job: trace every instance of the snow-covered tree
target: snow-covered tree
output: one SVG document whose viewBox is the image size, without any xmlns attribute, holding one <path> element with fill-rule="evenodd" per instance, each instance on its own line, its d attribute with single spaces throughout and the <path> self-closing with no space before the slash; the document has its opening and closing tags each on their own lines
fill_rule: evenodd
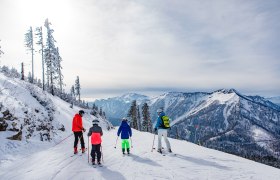
<svg viewBox="0 0 280 180">
<path fill-rule="evenodd" d="M 70 90 L 72 98 L 75 99 L 75 87 L 76 86 L 72 85 L 71 90 Z"/>
<path fill-rule="evenodd" d="M 149 107 L 147 103 L 144 103 L 142 107 L 142 115 L 143 119 L 142 124 L 142 130 L 148 132 L 152 132 L 152 124 L 151 120 Z"/>
<path fill-rule="evenodd" d="M 63 89 L 62 90 L 63 84 L 63 77 L 61 69 L 62 69 L 61 63 L 62 59 L 59 52 L 59 50 L 57 47 L 57 52 L 56 56 L 57 60 L 56 61 L 57 65 L 56 66 L 58 74 L 58 81 L 60 82 L 58 82 L 60 89 L 60 93 L 62 93 Z"/>
<path fill-rule="evenodd" d="M 25 35 L 25 46 L 29 49 L 27 50 L 31 51 L 32 57 L 32 79 L 31 83 L 33 83 L 34 77 L 34 61 L 33 63 L 34 55 L 34 50 L 33 41 L 34 43 L 33 38 L 33 31 L 31 26 Z"/>
<path fill-rule="evenodd" d="M 46 65 L 47 73 L 48 88 L 49 88 L 52 95 L 55 95 L 55 89 L 58 89 L 59 75 L 58 69 L 60 69 L 59 64 L 59 62 L 58 64 L 60 58 L 56 47 L 55 46 L 55 42 L 56 42 L 53 36 L 53 34 L 54 30 L 50 27 L 51 23 L 46 18 L 45 25 L 45 26 L 47 30 L 47 34 L 46 45 L 44 49 L 44 57 Z"/>
<path fill-rule="evenodd" d="M 31 83 L 34 82 L 34 78 L 33 80 L 32 75 L 30 71 L 28 74 L 27 80 L 29 80 L 27 81 Z"/>
<path fill-rule="evenodd" d="M 24 77 L 24 63 L 22 61 L 21 66 L 21 80 L 22 80 L 26 79 Z"/>
<path fill-rule="evenodd" d="M 78 75 L 77 78 L 75 82 L 75 90 L 76 94 L 78 97 L 78 101 L 81 102 L 80 95 L 81 95 L 80 91 L 81 93 L 81 89 L 79 77 Z"/>
<path fill-rule="evenodd" d="M 42 60 L 42 86 L 44 91 L 45 89 L 45 79 L 44 74 L 45 76 L 44 67 L 44 51 L 43 38 L 42 27 L 38 27 L 36 28 L 36 32 L 35 34 L 38 40 L 36 43 L 36 44 L 40 46 L 41 49 L 38 51 L 41 52 Z"/>
</svg>

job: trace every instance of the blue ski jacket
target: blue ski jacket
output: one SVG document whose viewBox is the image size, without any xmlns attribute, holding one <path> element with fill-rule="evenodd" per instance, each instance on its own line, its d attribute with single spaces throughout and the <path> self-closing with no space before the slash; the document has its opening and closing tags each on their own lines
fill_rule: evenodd
<svg viewBox="0 0 280 180">
<path fill-rule="evenodd" d="M 155 126 L 156 129 L 165 129 L 163 127 L 162 116 L 165 116 L 165 113 L 163 112 L 161 112 L 158 117 L 157 120 L 157 122 Z"/>
<path fill-rule="evenodd" d="M 127 121 L 122 121 L 122 122 L 118 130 L 117 135 L 119 136 L 121 133 L 121 139 L 129 139 L 130 136 L 131 138 L 132 134 L 131 128 L 128 124 Z"/>
</svg>

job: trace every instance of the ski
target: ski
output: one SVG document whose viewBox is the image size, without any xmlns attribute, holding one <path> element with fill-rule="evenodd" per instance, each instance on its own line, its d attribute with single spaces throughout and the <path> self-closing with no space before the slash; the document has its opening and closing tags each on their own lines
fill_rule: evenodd
<svg viewBox="0 0 280 180">
<path fill-rule="evenodd" d="M 132 155 L 130 153 L 128 154 L 124 153 L 126 154 L 123 154 L 123 157 Z"/>
<path fill-rule="evenodd" d="M 91 166 L 94 168 L 101 167 L 103 167 L 103 165 L 101 164 L 95 164 Z"/>
</svg>

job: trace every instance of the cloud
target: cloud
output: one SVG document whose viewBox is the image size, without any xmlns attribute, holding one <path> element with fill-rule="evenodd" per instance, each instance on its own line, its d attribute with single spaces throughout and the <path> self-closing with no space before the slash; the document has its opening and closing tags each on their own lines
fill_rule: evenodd
<svg viewBox="0 0 280 180">
<path fill-rule="evenodd" d="M 279 16 L 280 2 L 276 0 L 266 1 L 250 1 L 234 0 L 224 1 L 216 0 L 212 1 L 192 0 L 167 1 L 157 0 L 153 1 L 143 0 L 115 0 L 107 1 L 93 0 L 75 1 L 61 1 L 53 10 L 56 13 L 48 15 L 55 31 L 54 35 L 58 43 L 63 61 L 63 71 L 68 90 L 78 74 L 86 94 L 103 92 L 107 92 L 139 91 L 192 90 L 209 90 L 217 88 L 236 88 L 243 92 L 263 92 L 267 94 L 276 95 L 280 88 L 279 76 L 280 72 L 279 52 L 280 43 L 278 34 L 280 29 Z M 9 50 L 5 51 L 5 57 L 9 56 Z M 24 36 L 22 30 L 17 37 Z M 54 16 L 60 13 L 64 16 Z M 29 21 L 24 21 L 27 27 Z M 8 27 L 4 34 L 8 34 Z M 6 49 L 3 43 L 2 50 Z M 10 58 L 9 63 L 15 60 Z M 19 50 L 22 44 L 17 46 Z M 7 62 L 3 55 L 3 60 Z"/>
</svg>

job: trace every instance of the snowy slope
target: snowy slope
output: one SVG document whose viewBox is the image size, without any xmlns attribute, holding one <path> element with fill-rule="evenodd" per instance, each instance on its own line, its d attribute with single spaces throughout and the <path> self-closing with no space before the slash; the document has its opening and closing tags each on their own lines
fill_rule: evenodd
<svg viewBox="0 0 280 180">
<path fill-rule="evenodd" d="M 116 150 L 114 147 L 116 136 L 116 129 L 109 131 L 105 131 L 103 138 L 103 146 L 104 166 L 95 168 L 88 164 L 88 158 L 87 153 L 81 156 L 77 155 L 71 158 L 72 150 L 73 136 L 59 144 L 36 153 L 30 156 L 1 167 L 0 175 L 1 179 L 93 179 L 180 179 L 184 180 L 189 179 L 261 179 L 279 180 L 280 176 L 280 169 L 278 169 L 251 161 L 235 156 L 202 147 L 188 142 L 171 139 L 171 144 L 176 155 L 170 154 L 163 156 L 156 152 L 151 152 L 151 148 L 153 140 L 153 135 L 148 133 L 133 131 L 133 146 L 131 156 L 127 156 L 123 157 L 121 153 L 120 142 L 119 142 Z M 155 139 L 155 144 L 158 142 Z"/>
<path fill-rule="evenodd" d="M 30 155 L 34 153 L 53 146 L 65 138 L 73 135 L 71 129 L 73 116 L 81 109 L 77 107 L 70 109 L 70 104 L 55 96 L 53 96 L 45 92 L 40 88 L 27 82 L 14 78 L 10 78 L 0 73 L 0 130 L 0 168 L 16 160 Z M 86 109 L 86 113 L 83 119 L 84 125 L 90 125 L 93 117 Z M 107 128 L 108 123 L 105 119 L 99 118 L 103 127 Z M 6 139 L 19 134 L 21 137 L 15 140 Z"/>
</svg>

